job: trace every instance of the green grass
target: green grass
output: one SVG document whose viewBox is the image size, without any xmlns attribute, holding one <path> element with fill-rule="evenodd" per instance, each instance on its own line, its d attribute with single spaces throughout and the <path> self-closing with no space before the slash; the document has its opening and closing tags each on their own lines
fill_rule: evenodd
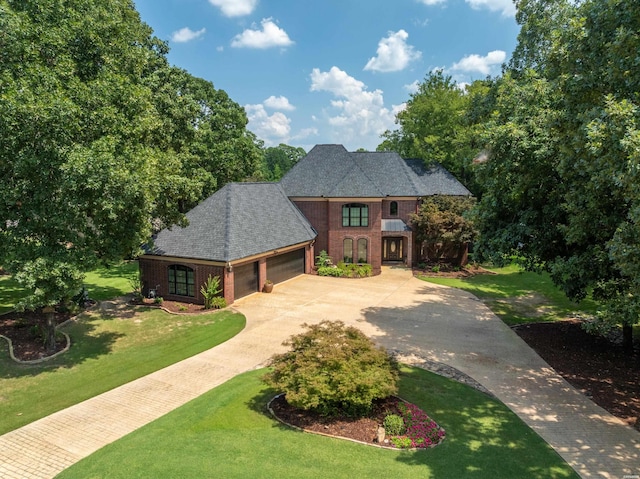
<svg viewBox="0 0 640 479">
<path fill-rule="evenodd" d="M 99 268 L 86 274 L 84 285 L 88 289 L 91 299 L 99 301 L 109 299 L 127 294 L 133 290 L 129 278 L 133 277 L 137 274 L 138 268 L 138 261 L 126 261 L 117 265 Z M 27 294 L 12 277 L 8 275 L 4 275 L 0 277 L 0 314 L 10 310 Z"/>
<path fill-rule="evenodd" d="M 577 312 L 587 314 L 594 314 L 598 307 L 597 303 L 589 298 L 577 303 L 570 301 L 553 283 L 548 275 L 522 271 L 516 264 L 501 268 L 491 269 L 495 274 L 482 274 L 460 279 L 429 277 L 420 277 L 425 281 L 457 288 L 470 292 L 485 302 L 506 324 L 511 325 L 541 321 L 557 321 Z"/>
<path fill-rule="evenodd" d="M 147 309 L 135 314 L 131 311 L 118 312 L 118 316 L 103 315 L 97 311 L 81 315 L 76 322 L 65 325 L 62 329 L 70 335 L 73 347 L 66 353 L 40 365 L 20 365 L 9 359 L 7 342 L 0 339 L 0 408 L 1 413 L 0 435 L 64 408 L 77 403 L 215 346 L 231 338 L 245 327 L 245 319 L 243 315 L 229 311 L 223 311 L 207 314 L 175 316 L 158 309 Z"/>
<path fill-rule="evenodd" d="M 447 437 L 441 445 L 425 451 L 392 451 L 296 431 L 282 425 L 265 413 L 265 403 L 275 394 L 258 380 L 265 370 L 246 373 L 235 378 L 148 425 L 105 447 L 60 474 L 60 479 L 121 478 L 144 477 L 181 479 L 211 477 L 231 478 L 348 478 L 467 478 L 476 479 L 531 478 L 578 478 L 572 469 L 536 434 L 503 404 L 464 385 L 416 368 L 403 367 L 400 383 L 400 395 L 423 409 L 447 431 Z"/>
<path fill-rule="evenodd" d="M 130 278 L 136 277 L 138 270 L 138 261 L 127 261 L 107 268 L 103 267 L 87 273 L 83 283 L 89 292 L 90 298 L 99 301 L 109 299 L 127 294 L 133 290 Z"/>
</svg>

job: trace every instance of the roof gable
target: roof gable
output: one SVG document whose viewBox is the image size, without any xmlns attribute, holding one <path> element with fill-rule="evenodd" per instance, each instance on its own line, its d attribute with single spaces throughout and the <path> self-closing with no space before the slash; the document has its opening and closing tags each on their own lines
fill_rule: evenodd
<svg viewBox="0 0 640 479">
<path fill-rule="evenodd" d="M 317 234 L 303 215 L 289 200 L 278 183 L 229 183 L 186 214 L 189 223 L 187 227 L 181 228 L 176 226 L 162 230 L 155 239 L 152 254 L 164 255 L 227 262 L 313 240 Z"/>
<path fill-rule="evenodd" d="M 443 195 L 468 196 L 472 194 L 456 178 L 440 165 L 436 163 L 427 168 L 422 160 L 404 160 L 395 152 L 349 152 L 341 145 L 317 145 L 284 176 L 280 183 L 289 197 L 319 197 L 336 198 L 341 197 L 364 198 L 377 198 L 391 196 L 421 197 L 439 194 Z"/>
</svg>

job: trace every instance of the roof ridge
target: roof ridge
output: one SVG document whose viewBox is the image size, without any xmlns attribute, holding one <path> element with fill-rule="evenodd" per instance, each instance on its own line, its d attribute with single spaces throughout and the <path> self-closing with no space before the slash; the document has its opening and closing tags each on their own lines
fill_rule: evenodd
<svg viewBox="0 0 640 479">
<path fill-rule="evenodd" d="M 224 258 L 229 258 L 231 253 L 231 238 L 232 240 L 231 228 L 232 222 L 230 221 L 232 213 L 232 204 L 231 204 L 233 196 L 230 191 L 232 187 L 233 183 L 229 183 L 222 188 L 227 190 L 225 190 L 225 203 L 224 218 L 227 225 L 228 225 L 225 231 L 224 252 Z"/>
<path fill-rule="evenodd" d="M 407 159 L 400 157 L 401 159 L 402 168 L 409 181 L 410 181 L 418 194 L 421 190 L 421 182 L 417 174 L 407 163 Z M 420 161 L 425 162 L 421 158 Z"/>
<path fill-rule="evenodd" d="M 387 194 L 381 190 L 379 186 L 363 168 L 355 158 L 355 156 L 359 156 L 357 155 L 352 155 L 355 153 L 359 153 L 357 152 L 352 152 L 348 155 L 353 158 L 353 162 L 355 163 L 358 168 L 369 181 L 381 195 L 381 196 L 385 196 Z M 377 152 L 366 152 L 369 153 L 379 153 Z"/>
</svg>

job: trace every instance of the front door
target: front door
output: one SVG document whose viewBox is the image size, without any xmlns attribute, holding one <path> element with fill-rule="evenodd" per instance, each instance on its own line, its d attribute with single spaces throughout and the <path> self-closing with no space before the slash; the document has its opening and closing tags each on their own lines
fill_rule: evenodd
<svg viewBox="0 0 640 479">
<path fill-rule="evenodd" d="M 389 237 L 383 239 L 383 261 L 403 261 L 403 238 L 393 238 Z"/>
</svg>

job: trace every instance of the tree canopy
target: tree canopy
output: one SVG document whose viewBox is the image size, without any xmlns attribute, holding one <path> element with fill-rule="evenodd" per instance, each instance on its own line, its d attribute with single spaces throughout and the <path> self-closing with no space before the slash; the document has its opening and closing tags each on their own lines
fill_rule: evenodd
<svg viewBox="0 0 640 479">
<path fill-rule="evenodd" d="M 107 0 L 100 2 L 85 0 L 0 0 L 0 205 L 0 264 L 33 293 L 22 306 L 32 307 L 56 304 L 79 288 L 83 273 L 100 262 L 115 261 L 135 254 L 152 233 L 152 218 L 165 225 L 182 222 L 184 211 L 227 181 L 242 179 L 255 169 L 259 156 L 253 137 L 245 129 L 247 121 L 244 110 L 211 84 L 168 65 L 166 58 L 167 48 L 140 19 L 131 0 Z"/>
<path fill-rule="evenodd" d="M 631 326 L 640 319 L 640 261 L 637 256 L 640 239 L 640 196 L 638 172 L 640 168 L 640 77 L 635 73 L 640 57 L 640 3 L 620 0 L 570 2 L 563 0 L 524 0 L 519 3 L 518 19 L 522 24 L 519 42 L 509 68 L 492 89 L 493 112 L 484 135 L 488 155 L 477 172 L 486 192 L 479 205 L 480 249 L 489 252 L 517 255 L 525 259 L 526 267 L 546 269 L 571 299 L 580 299 L 590 292 L 603 303 L 602 319 L 623 325 L 626 345 L 631 345 Z"/>
<path fill-rule="evenodd" d="M 405 109 L 397 114 L 396 122 L 399 126 L 397 130 L 387 131 L 381 136 L 385 139 L 378 147 L 377 151 L 396 151 L 404 158 L 421 158 L 427 163 L 437 161 L 453 174 L 472 191 L 477 195 L 471 163 L 476 153 L 471 135 L 470 117 L 466 115 L 476 92 L 475 88 L 468 94 L 449 76 L 438 70 L 428 74 L 424 81 L 418 85 L 418 90 L 410 96 Z"/>
</svg>

